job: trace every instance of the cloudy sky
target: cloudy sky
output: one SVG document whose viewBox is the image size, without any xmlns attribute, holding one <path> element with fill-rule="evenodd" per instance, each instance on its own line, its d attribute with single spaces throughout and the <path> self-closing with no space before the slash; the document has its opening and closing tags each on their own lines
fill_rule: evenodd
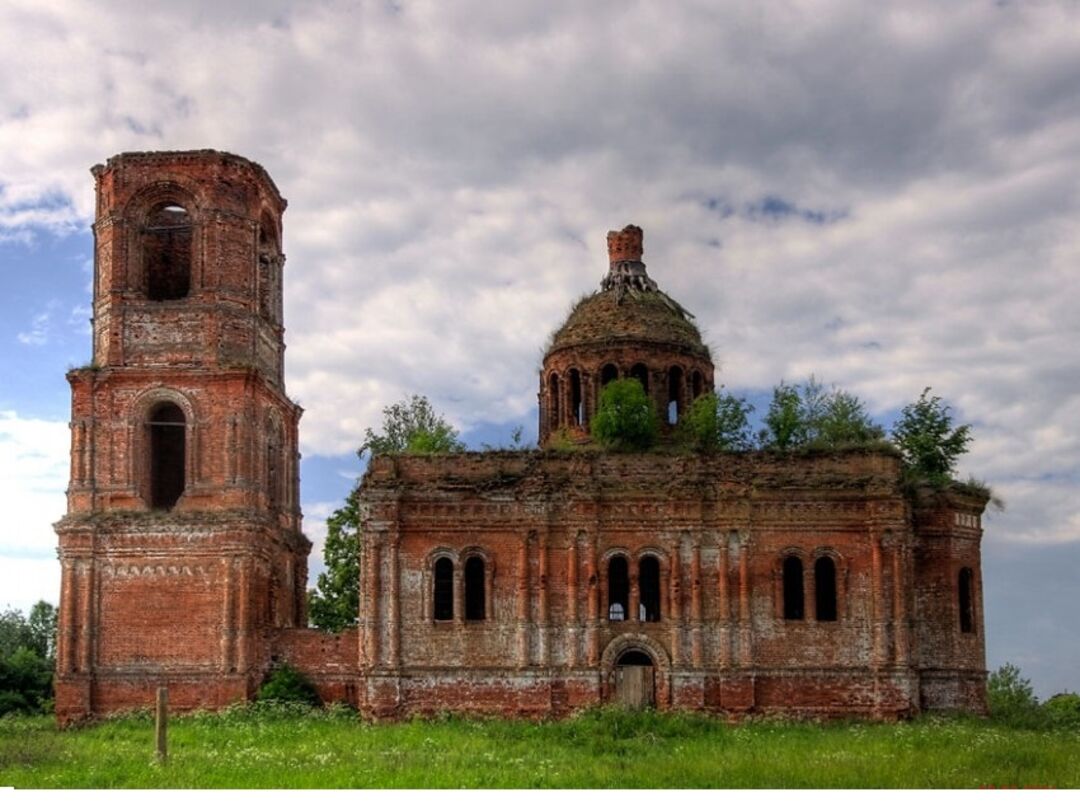
<svg viewBox="0 0 1080 811">
<path fill-rule="evenodd" d="M 1017 662 L 1043 695 L 1080 687 L 1080 631 L 1075 617 L 1080 545 L 1080 7 L 1071 2 L 908 2 L 654 3 L 636 2 L 110 2 L 7 0 L 0 10 L 0 472 L 0 607 L 57 599 L 58 575 L 51 524 L 64 512 L 69 397 L 63 371 L 87 361 L 93 191 L 89 167 L 120 151 L 212 147 L 262 162 L 290 202 L 285 222 L 288 388 L 306 409 L 301 431 L 306 529 L 315 540 L 360 471 L 353 450 L 384 404 L 423 391 L 473 442 L 506 440 L 517 423 L 535 438 L 536 373 L 542 344 L 578 296 L 594 288 L 606 269 L 605 232 L 632 222 L 643 227 L 649 274 L 697 316 L 726 386 L 759 402 L 777 381 L 816 377 L 858 393 L 885 425 L 927 385 L 946 399 L 977 437 L 960 471 L 988 481 L 1008 506 L 985 523 L 984 564 L 989 666 Z"/>
</svg>

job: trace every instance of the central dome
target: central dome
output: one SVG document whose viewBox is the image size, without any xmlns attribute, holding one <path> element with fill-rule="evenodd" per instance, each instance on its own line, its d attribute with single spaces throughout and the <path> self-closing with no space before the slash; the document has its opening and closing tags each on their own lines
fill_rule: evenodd
<svg viewBox="0 0 1080 811">
<path fill-rule="evenodd" d="M 557 434 L 585 435 L 599 399 L 601 386 L 619 377 L 636 377 L 651 396 L 664 423 L 673 427 L 692 398 L 712 389 L 714 371 L 709 351 L 693 321 L 693 315 L 658 288 L 642 261 L 643 231 L 630 224 L 620 231 L 608 233 L 609 271 L 601 283 L 601 289 L 577 302 L 564 324 L 553 334 L 549 350 L 545 352 L 540 384 L 540 440 L 541 446 Z"/>
</svg>

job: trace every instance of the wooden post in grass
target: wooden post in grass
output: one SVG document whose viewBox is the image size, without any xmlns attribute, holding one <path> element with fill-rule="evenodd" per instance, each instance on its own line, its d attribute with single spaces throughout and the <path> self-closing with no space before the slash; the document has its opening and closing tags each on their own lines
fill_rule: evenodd
<svg viewBox="0 0 1080 811">
<path fill-rule="evenodd" d="M 155 721 L 156 743 L 156 758 L 158 762 L 164 764 L 167 760 L 167 736 L 168 714 L 168 687 L 158 687 L 156 697 L 156 716 Z"/>
</svg>

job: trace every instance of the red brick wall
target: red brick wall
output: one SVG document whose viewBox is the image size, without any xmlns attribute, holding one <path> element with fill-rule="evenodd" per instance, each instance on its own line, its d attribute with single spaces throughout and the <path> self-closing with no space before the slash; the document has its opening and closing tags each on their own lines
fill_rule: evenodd
<svg viewBox="0 0 1080 811">
<path fill-rule="evenodd" d="M 578 684 L 577 701 L 587 704 L 607 699 L 615 646 L 645 647 L 658 665 L 658 699 L 667 705 L 733 711 L 792 711 L 813 714 L 905 715 L 946 701 L 980 709 L 979 692 L 960 685 L 982 680 L 981 628 L 957 642 L 953 607 L 919 615 L 919 594 L 932 591 L 939 565 L 925 566 L 926 549 L 941 543 L 919 533 L 945 512 L 978 515 L 982 503 L 954 501 L 920 507 L 918 523 L 900 483 L 899 461 L 890 455 L 863 453 L 778 456 L 763 453 L 721 456 L 504 453 L 438 458 L 401 457 L 375 460 L 363 484 L 364 548 L 361 605 L 362 706 L 373 714 L 481 708 L 511 712 L 552 712 L 575 704 L 570 698 L 554 698 L 555 682 Z M 610 621 L 607 616 L 607 560 L 617 553 L 630 557 L 632 582 L 642 554 L 661 559 L 661 622 Z M 472 554 L 483 554 L 492 590 L 489 616 L 480 621 L 462 619 L 461 571 Z M 838 620 L 817 621 L 814 610 L 813 561 L 823 554 L 837 564 Z M 804 559 L 805 619 L 784 619 L 781 562 L 788 553 Z M 433 561 L 443 555 L 455 562 L 454 620 L 433 619 Z M 920 695 L 919 675 L 926 667 L 942 685 Z M 966 559 L 977 559 L 978 529 L 969 526 Z M 939 589 L 938 602 L 956 600 L 953 590 Z"/>
</svg>

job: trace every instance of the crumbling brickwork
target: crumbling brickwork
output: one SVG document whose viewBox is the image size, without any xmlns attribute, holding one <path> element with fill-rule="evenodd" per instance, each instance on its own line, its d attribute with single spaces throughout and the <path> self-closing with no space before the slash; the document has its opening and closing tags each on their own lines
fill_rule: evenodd
<svg viewBox="0 0 1080 811">
<path fill-rule="evenodd" d="M 72 372 L 72 447 L 68 513 L 57 525 L 62 572 L 56 710 L 59 722 L 151 704 L 154 687 L 167 684 L 175 708 L 218 707 L 251 697 L 273 661 L 287 661 L 310 675 L 324 700 L 347 702 L 373 718 L 452 710 L 542 717 L 610 701 L 717 712 L 903 717 L 929 708 L 985 709 L 985 664 L 980 557 L 982 498 L 959 491 L 911 493 L 903 487 L 899 459 L 887 452 L 690 454 L 544 450 L 374 459 L 361 485 L 360 627 L 334 636 L 305 628 L 308 543 L 300 529 L 297 433 L 300 409 L 287 398 L 282 382 L 281 218 L 286 203 L 262 168 L 237 156 L 203 151 L 123 154 L 98 167 L 93 364 Z M 545 354 L 539 392 L 541 446 L 584 439 L 603 384 L 628 375 L 640 379 L 664 418 L 666 441 L 693 398 L 714 388 L 714 366 L 689 313 L 659 289 L 643 266 L 641 228 L 609 233 L 609 268 L 599 291 L 577 305 Z"/>
<path fill-rule="evenodd" d="M 641 654 L 654 670 L 656 705 L 736 714 L 769 711 L 818 716 L 903 717 L 931 707 L 981 710 L 984 673 L 981 616 L 970 633 L 959 627 L 955 580 L 961 567 L 978 568 L 978 524 L 982 500 L 953 494 L 915 511 L 901 484 L 899 460 L 888 453 L 862 452 L 794 456 L 763 453 L 712 456 L 565 454 L 531 452 L 375 459 L 362 485 L 361 709 L 375 717 L 453 709 L 530 715 L 555 714 L 613 699 L 620 661 L 629 653 Z M 793 557 L 803 562 L 798 584 L 805 608 L 798 617 L 785 618 L 784 561 Z M 468 617 L 466 562 L 481 559 L 486 610 L 480 618 Z M 834 569 L 834 614 L 819 614 L 814 563 L 827 557 Z M 436 564 L 450 561 L 452 609 L 444 619 L 435 615 Z M 653 559 L 659 572 L 654 609 L 646 610 L 643 562 Z M 628 581 L 620 598 L 612 581 L 619 557 L 627 562 Z"/>
<path fill-rule="evenodd" d="M 67 515 L 57 524 L 62 571 L 56 711 L 61 722 L 147 703 L 157 684 L 168 683 L 174 706 L 217 706 L 248 697 L 266 669 L 269 629 L 304 626 L 308 543 L 300 531 L 297 431 L 300 409 L 288 399 L 282 387 L 283 329 L 281 322 L 281 216 L 286 203 L 261 167 L 232 155 L 204 151 L 123 154 L 94 169 L 96 187 L 93 362 L 67 375 L 72 387 L 72 460 Z"/>
</svg>

